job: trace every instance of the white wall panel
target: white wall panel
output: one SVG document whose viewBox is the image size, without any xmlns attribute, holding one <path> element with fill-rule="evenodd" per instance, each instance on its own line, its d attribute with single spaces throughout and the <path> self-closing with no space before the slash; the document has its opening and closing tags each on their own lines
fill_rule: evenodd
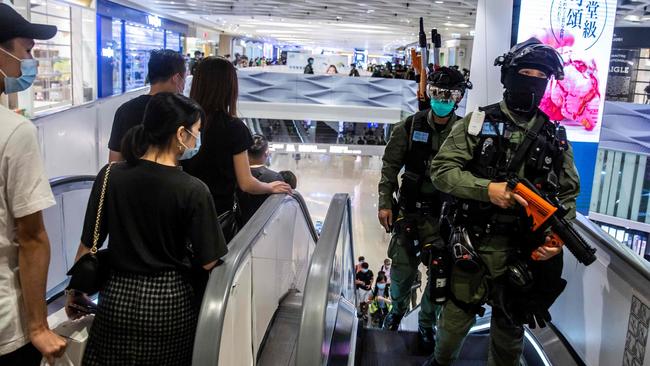
<svg viewBox="0 0 650 366">
<path fill-rule="evenodd" d="M 96 112 L 93 106 L 78 108 L 52 115 L 47 122 L 39 125 L 43 132 L 43 142 L 46 171 L 49 177 L 56 177 L 74 175 L 97 174 L 96 126 L 95 121 Z"/>
<path fill-rule="evenodd" d="M 35 118 L 34 122 L 39 131 L 39 140 L 47 174 L 49 178 L 71 175 L 94 175 L 108 160 L 108 142 L 115 112 L 120 105 L 129 100 L 146 92 L 146 88 L 98 101 L 87 105 L 75 107 L 64 111 L 45 115 Z"/>
</svg>

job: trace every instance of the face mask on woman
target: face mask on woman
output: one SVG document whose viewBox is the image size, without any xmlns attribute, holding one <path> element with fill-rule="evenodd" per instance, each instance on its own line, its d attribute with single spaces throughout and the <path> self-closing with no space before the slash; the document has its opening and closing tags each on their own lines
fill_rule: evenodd
<svg viewBox="0 0 650 366">
<path fill-rule="evenodd" d="M 386 285 L 386 283 L 378 283 L 377 285 L 378 289 L 385 289 Z"/>
<path fill-rule="evenodd" d="M 179 158 L 179 160 L 186 160 L 190 159 L 195 156 L 198 152 L 200 148 L 201 144 L 201 139 L 200 135 L 196 136 L 188 130 L 186 130 L 190 135 L 196 139 L 196 143 L 194 148 L 189 148 L 186 146 L 181 142 L 180 143 L 185 149 L 182 154 Z"/>
</svg>

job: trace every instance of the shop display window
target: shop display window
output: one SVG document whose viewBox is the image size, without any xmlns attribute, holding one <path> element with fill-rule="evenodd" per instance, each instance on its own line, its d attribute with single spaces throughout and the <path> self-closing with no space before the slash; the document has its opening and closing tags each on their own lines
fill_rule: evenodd
<svg viewBox="0 0 650 366">
<path fill-rule="evenodd" d="M 156 29 L 137 24 L 126 23 L 125 28 L 125 63 L 124 67 L 125 77 L 125 88 L 127 91 L 144 86 L 147 82 L 148 63 L 151 50 L 164 48 L 164 31 L 160 29 Z"/>
<path fill-rule="evenodd" d="M 112 40 L 111 44 L 112 48 L 112 64 L 113 94 L 121 94 L 123 89 L 122 80 L 122 41 L 121 43 L 122 35 L 122 20 L 112 20 Z"/>
<path fill-rule="evenodd" d="M 638 67 L 636 77 L 636 81 L 634 89 L 634 102 L 641 104 L 643 103 L 650 104 L 650 101 L 648 93 L 645 90 L 648 85 L 650 85 L 650 48 L 640 49 L 640 55 L 637 66 Z"/>
<path fill-rule="evenodd" d="M 37 77 L 33 85 L 33 102 L 34 112 L 69 105 L 73 103 L 72 88 L 71 35 L 70 6 L 65 4 L 52 1 L 44 1 L 39 3 L 31 1 L 31 22 L 54 25 L 59 29 L 54 38 L 44 41 L 36 41 L 32 54 L 39 63 Z"/>
<path fill-rule="evenodd" d="M 169 31 L 166 31 L 165 48 L 168 49 L 181 52 L 181 47 L 180 34 L 172 31 L 167 30 Z"/>
</svg>

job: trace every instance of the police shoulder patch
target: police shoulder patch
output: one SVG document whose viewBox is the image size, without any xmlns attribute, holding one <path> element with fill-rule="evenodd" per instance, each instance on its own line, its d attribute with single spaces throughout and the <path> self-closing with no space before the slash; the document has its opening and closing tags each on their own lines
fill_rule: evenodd
<svg viewBox="0 0 650 366">
<path fill-rule="evenodd" d="M 417 131 L 417 130 L 413 132 L 412 140 L 416 142 L 424 142 L 424 143 L 428 142 L 429 134 L 429 133 L 421 131 Z"/>
<path fill-rule="evenodd" d="M 486 136 L 499 136 L 504 134 L 505 124 L 502 122 L 493 122 L 485 121 L 482 126 L 481 131 L 481 135 Z"/>
</svg>

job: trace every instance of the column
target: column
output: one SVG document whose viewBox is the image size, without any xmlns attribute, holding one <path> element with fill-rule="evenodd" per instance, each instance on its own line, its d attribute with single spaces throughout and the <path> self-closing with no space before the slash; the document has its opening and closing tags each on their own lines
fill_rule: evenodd
<svg viewBox="0 0 650 366">
<path fill-rule="evenodd" d="M 500 69 L 494 66 L 494 60 L 511 48 L 510 44 L 512 23 L 513 0 L 478 0 L 474 42 L 472 50 L 471 73 L 471 80 L 475 87 L 468 93 L 467 112 L 471 112 L 478 107 L 494 103 L 502 99 L 503 89 L 500 80 Z"/>
</svg>

